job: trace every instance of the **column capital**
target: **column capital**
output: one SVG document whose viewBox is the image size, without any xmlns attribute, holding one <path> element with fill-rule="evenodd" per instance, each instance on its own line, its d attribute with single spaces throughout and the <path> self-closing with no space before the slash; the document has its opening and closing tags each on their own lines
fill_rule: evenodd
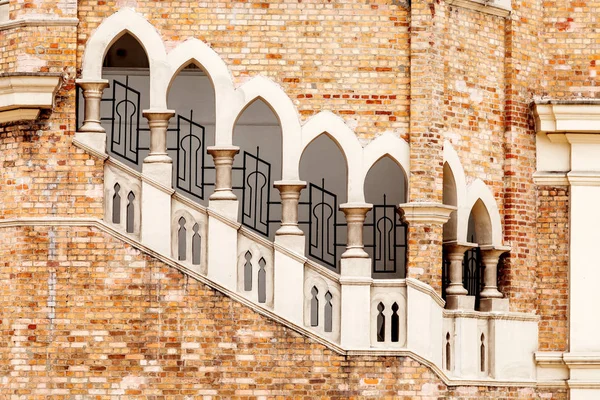
<svg viewBox="0 0 600 400">
<path fill-rule="evenodd" d="M 147 110 L 143 110 L 143 116 L 149 120 L 149 124 L 156 123 L 166 122 L 168 124 L 170 118 L 172 118 L 175 114 L 175 110 L 155 110 L 149 109 Z"/>
<path fill-rule="evenodd" d="M 484 246 L 479 246 L 482 253 L 482 260 L 485 264 L 486 259 L 490 262 L 497 262 L 500 256 L 506 252 L 510 252 L 511 248 L 510 246 L 502 246 L 486 245 L 482 245 Z"/>
<path fill-rule="evenodd" d="M 452 241 L 447 242 L 443 242 L 443 246 L 449 256 L 453 254 L 461 254 L 461 258 L 465 252 L 473 248 L 478 247 L 477 243 L 466 242 Z"/>
<path fill-rule="evenodd" d="M 304 181 L 284 180 L 274 181 L 273 186 L 278 189 L 281 193 L 296 192 L 300 193 L 301 190 L 307 187 L 307 183 L 308 182 Z"/>
<path fill-rule="evenodd" d="M 96 80 L 82 79 L 76 79 L 75 82 L 79 86 L 84 90 L 95 91 L 102 91 L 110 86 L 109 80 L 103 79 Z"/>
<path fill-rule="evenodd" d="M 237 146 L 220 146 L 214 145 L 216 146 L 208 146 L 206 152 L 214 157 L 216 163 L 217 158 L 222 159 L 229 159 L 233 162 L 234 156 L 238 154 L 241 148 Z"/>
<path fill-rule="evenodd" d="M 437 224 L 444 225 L 450 218 L 451 213 L 457 209 L 456 207 L 439 203 L 423 202 L 414 202 L 401 204 L 399 206 L 403 215 L 403 219 L 407 224 L 416 223 Z"/>
</svg>

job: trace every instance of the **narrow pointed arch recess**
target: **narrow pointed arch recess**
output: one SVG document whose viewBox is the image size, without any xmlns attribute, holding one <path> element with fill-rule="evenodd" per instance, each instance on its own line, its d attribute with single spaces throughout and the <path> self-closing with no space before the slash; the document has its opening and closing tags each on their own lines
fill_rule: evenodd
<svg viewBox="0 0 600 400">
<path fill-rule="evenodd" d="M 405 278 L 407 243 L 406 237 L 407 227 L 402 221 L 398 212 L 398 205 L 406 202 L 407 182 L 405 171 L 390 156 L 384 156 L 372 165 L 366 176 L 364 184 L 365 199 L 368 203 L 373 204 L 373 208 L 367 215 L 364 230 L 365 249 L 372 259 L 372 275 L 376 278 Z"/>
<path fill-rule="evenodd" d="M 339 205 L 346 202 L 347 196 L 347 166 L 345 156 L 335 141 L 327 133 L 322 133 L 313 140 L 303 152 L 300 164 L 300 179 L 307 182 L 308 186 L 301 194 L 299 213 L 300 228 L 304 231 L 307 243 L 306 251 L 309 258 L 334 270 L 338 270 L 338 261 L 346 241 L 346 229 L 339 229 L 339 224 L 345 221 L 343 213 L 339 211 Z"/>
<path fill-rule="evenodd" d="M 233 180 L 236 195 L 240 201 L 239 214 L 239 220 L 243 225 L 273 240 L 277 226 L 270 221 L 281 221 L 281 207 L 273 206 L 271 202 L 279 200 L 279 192 L 274 188 L 273 183 L 282 177 L 282 133 L 279 119 L 270 105 L 261 98 L 257 98 L 249 104 L 239 115 L 234 126 L 233 143 L 240 148 L 240 152 L 234 161 L 234 173 Z"/>
<path fill-rule="evenodd" d="M 208 198 L 212 192 L 215 180 L 213 158 L 206 153 L 207 148 L 215 144 L 216 116 L 216 101 L 215 88 L 210 76 L 202 66 L 195 59 L 191 59 L 181 65 L 174 75 L 169 83 L 167 93 L 167 102 L 168 108 L 174 110 L 176 114 L 170 121 L 172 131 L 167 137 L 167 146 L 169 154 L 173 160 L 173 186 L 177 192 L 203 205 L 208 205 Z"/>
</svg>

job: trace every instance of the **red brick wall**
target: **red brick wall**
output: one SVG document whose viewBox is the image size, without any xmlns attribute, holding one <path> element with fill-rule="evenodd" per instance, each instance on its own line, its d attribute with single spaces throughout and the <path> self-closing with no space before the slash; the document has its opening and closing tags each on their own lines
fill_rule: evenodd
<svg viewBox="0 0 600 400">
<path fill-rule="evenodd" d="M 289 398 L 405 398 L 420 399 L 443 398 L 478 399 L 566 399 L 565 391 L 525 388 L 460 387 L 449 389 L 428 369 L 406 357 L 343 357 L 287 328 L 268 319 L 198 282 L 95 229 L 66 227 L 0 228 L 0 308 L 3 312 L 0 321 L 0 397 L 18 395 L 33 399 L 67 399 L 77 395 L 99 398 L 121 395 L 131 398 L 182 398 L 208 395 L 217 398 L 254 398 L 259 396 Z"/>
<path fill-rule="evenodd" d="M 538 248 L 537 257 L 538 261 L 537 280 L 538 311 L 541 317 L 539 328 L 539 345 L 541 351 L 568 351 L 568 327 L 569 253 L 569 187 L 560 187 L 540 186 L 537 191 L 537 232 Z"/>
<path fill-rule="evenodd" d="M 600 59 L 600 42 L 597 30 L 600 23 L 600 0 L 544 0 L 543 28 L 545 43 L 545 52 L 544 73 L 540 95 L 544 95 L 554 98 L 596 98 L 600 96 L 597 73 L 600 64 L 596 65 Z"/>
</svg>

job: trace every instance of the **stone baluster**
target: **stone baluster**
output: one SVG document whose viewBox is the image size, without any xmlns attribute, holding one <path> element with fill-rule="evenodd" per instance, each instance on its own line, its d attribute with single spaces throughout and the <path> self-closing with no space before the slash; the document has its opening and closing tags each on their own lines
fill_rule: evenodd
<svg viewBox="0 0 600 400">
<path fill-rule="evenodd" d="M 106 132 L 101 123 L 101 101 L 104 89 L 109 87 L 109 80 L 87 80 L 79 79 L 75 82 L 82 88 L 84 100 L 84 118 L 83 125 L 77 129 L 76 139 L 81 142 L 100 153 L 106 154 Z"/>
<path fill-rule="evenodd" d="M 477 246 L 475 243 L 463 243 L 456 242 L 452 243 L 445 243 L 444 246 L 449 263 L 448 270 L 449 284 L 445 291 L 446 297 L 446 308 L 451 309 L 457 309 L 474 310 L 475 296 L 467 296 L 468 292 L 463 285 L 463 265 L 465 252 Z"/>
<path fill-rule="evenodd" d="M 484 275 L 483 277 L 484 287 L 480 295 L 480 311 L 508 311 L 509 306 L 508 301 L 498 289 L 497 284 L 497 270 L 499 258 L 503 253 L 510 251 L 510 247 L 500 246 L 481 246 L 482 254 L 482 262 L 484 266 Z"/>
</svg>

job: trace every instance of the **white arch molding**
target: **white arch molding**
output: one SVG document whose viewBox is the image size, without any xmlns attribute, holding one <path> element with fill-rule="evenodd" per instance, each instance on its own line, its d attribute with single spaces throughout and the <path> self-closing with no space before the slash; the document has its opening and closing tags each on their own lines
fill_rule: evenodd
<svg viewBox="0 0 600 400">
<path fill-rule="evenodd" d="M 457 242 L 467 242 L 468 220 L 471 208 L 467 204 L 467 189 L 465 173 L 458 154 L 449 141 L 445 141 L 443 149 L 443 160 L 445 164 L 447 164 L 452 173 L 454 180 L 456 195 L 456 218 L 451 220 L 455 221 L 453 229 L 455 230 L 451 236 L 452 239 L 456 238 Z"/>
<path fill-rule="evenodd" d="M 124 34 L 129 33 L 141 44 L 147 55 L 150 68 L 150 108 L 154 110 L 166 110 L 166 97 L 161 95 L 161 83 L 168 74 L 168 68 L 164 44 L 158 31 L 142 16 L 130 8 L 123 8 L 105 19 L 91 35 L 86 45 L 82 62 L 82 80 L 102 80 L 102 67 L 105 55 L 109 48 Z"/>
<path fill-rule="evenodd" d="M 481 180 L 481 179 L 477 179 L 468 186 L 467 195 L 467 202 L 466 204 L 469 211 L 470 212 L 463 216 L 463 220 L 459 222 L 459 226 L 464 228 L 464 232 L 460 232 L 461 237 L 467 237 L 468 221 L 470 213 L 478 200 L 481 200 L 489 216 L 489 221 L 491 225 L 491 243 L 481 243 L 479 244 L 492 245 L 495 247 L 503 247 L 503 237 L 501 220 L 499 210 L 493 194 L 487 185 Z"/>
<path fill-rule="evenodd" d="M 354 131 L 338 116 L 328 111 L 320 112 L 301 125 L 297 108 L 281 87 L 269 79 L 261 76 L 255 77 L 236 89 L 230 72 L 226 64 L 215 51 L 202 41 L 193 38 L 180 43 L 167 55 L 163 41 L 158 31 L 140 14 L 129 8 L 123 8 L 104 20 L 90 36 L 84 52 L 82 70 L 82 80 L 98 80 L 102 78 L 102 67 L 105 54 L 118 38 L 128 32 L 135 37 L 146 51 L 150 68 L 150 107 L 152 111 L 167 110 L 167 95 L 172 82 L 181 69 L 192 62 L 204 70 L 211 80 L 215 91 L 216 113 L 215 146 L 233 146 L 233 129 L 237 119 L 248 105 L 260 97 L 272 110 L 282 127 L 282 180 L 299 180 L 300 160 L 303 152 L 314 139 L 323 133 L 329 135 L 339 147 L 347 161 L 348 181 L 347 200 L 351 203 L 364 203 L 364 181 L 371 166 L 384 156 L 388 156 L 401 166 L 406 175 L 410 168 L 409 146 L 407 142 L 391 133 L 382 135 L 363 148 Z"/>
</svg>

